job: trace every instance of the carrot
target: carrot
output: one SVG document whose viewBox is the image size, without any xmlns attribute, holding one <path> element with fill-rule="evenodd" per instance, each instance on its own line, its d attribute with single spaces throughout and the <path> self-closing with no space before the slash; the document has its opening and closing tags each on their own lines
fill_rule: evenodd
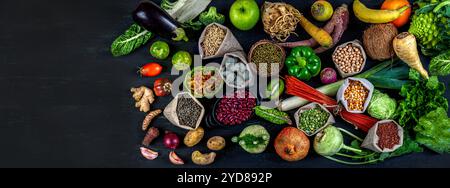
<svg viewBox="0 0 450 188">
<path fill-rule="evenodd" d="M 399 34 L 393 39 L 393 46 L 394 50 L 398 57 L 412 68 L 416 70 L 421 74 L 423 78 L 427 79 L 429 78 L 428 73 L 424 68 L 422 64 L 418 53 L 416 40 L 415 36 L 407 32 L 403 32 Z"/>
<path fill-rule="evenodd" d="M 300 14 L 301 15 L 297 15 L 299 20 L 299 24 L 303 27 L 308 34 L 312 36 L 312 38 L 316 40 L 320 45 L 324 47 L 328 47 L 332 45 L 333 44 L 333 40 L 329 33 L 328 33 L 324 30 L 320 28 L 319 28 L 313 24 L 302 15 Z"/>
</svg>

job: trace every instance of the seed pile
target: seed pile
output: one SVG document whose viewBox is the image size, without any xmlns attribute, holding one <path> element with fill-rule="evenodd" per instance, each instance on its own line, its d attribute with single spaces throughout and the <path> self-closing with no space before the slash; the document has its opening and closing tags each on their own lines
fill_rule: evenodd
<svg viewBox="0 0 450 188">
<path fill-rule="evenodd" d="M 400 137 L 398 134 L 398 128 L 396 124 L 391 122 L 386 123 L 380 124 L 379 123 L 377 130 L 377 136 L 379 137 L 378 144 L 377 144 L 381 149 L 385 149 L 386 148 L 391 149 L 396 145 L 400 143 Z"/>
<path fill-rule="evenodd" d="M 340 47 L 334 52 L 332 56 L 333 60 L 341 71 L 348 74 L 351 73 L 359 72 L 363 67 L 362 66 L 364 62 L 364 58 L 360 49 L 350 43 L 345 46 L 341 47 Z"/>
<path fill-rule="evenodd" d="M 201 44 L 201 46 L 203 50 L 206 57 L 209 56 L 215 55 L 219 49 L 224 39 L 226 34 L 226 30 L 219 27 L 220 26 L 215 25 L 211 25 L 206 29 L 205 34 L 204 40 Z"/>
<path fill-rule="evenodd" d="M 196 126 L 197 121 L 201 114 L 202 109 L 200 105 L 198 104 L 191 98 L 187 95 L 183 95 L 178 99 L 176 112 L 178 117 L 179 123 L 182 125 L 188 126 L 193 128 L 197 127 Z"/>
<path fill-rule="evenodd" d="M 327 122 L 329 117 L 329 113 L 328 113 L 321 108 L 320 107 L 316 107 L 302 112 L 300 115 L 299 121 L 298 125 L 300 126 L 298 128 L 302 130 L 309 135 L 313 134 L 319 129 Z"/>
<path fill-rule="evenodd" d="M 259 75 L 263 76 L 272 75 L 279 72 L 281 68 L 281 64 L 283 59 L 283 53 L 281 49 L 273 44 L 269 43 L 265 43 L 255 47 L 252 53 L 251 60 L 251 62 L 256 64 L 258 72 Z M 273 66 L 276 69 L 272 69 Z"/>
<path fill-rule="evenodd" d="M 225 125 L 237 125 L 242 123 L 248 120 L 252 116 L 253 109 L 256 105 L 256 98 L 251 94 L 247 91 L 238 91 L 231 95 L 225 97 L 220 100 L 216 110 L 216 117 L 219 122 Z"/>
<path fill-rule="evenodd" d="M 349 80 L 349 86 L 345 89 L 344 94 L 344 99 L 347 101 L 349 110 L 363 111 L 364 109 L 364 104 L 369 94 L 369 90 L 359 81 L 355 80 Z"/>
</svg>

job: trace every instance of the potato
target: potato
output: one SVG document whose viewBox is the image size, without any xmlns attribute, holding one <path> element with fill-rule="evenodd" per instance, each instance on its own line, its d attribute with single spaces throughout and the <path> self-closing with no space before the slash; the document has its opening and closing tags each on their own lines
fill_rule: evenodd
<svg viewBox="0 0 450 188">
<path fill-rule="evenodd" d="M 189 147 L 193 147 L 194 146 L 200 142 L 204 135 L 204 129 L 202 127 L 198 127 L 197 129 L 189 131 L 184 138 L 184 144 Z"/>
<path fill-rule="evenodd" d="M 213 137 L 212 137 L 208 140 L 207 145 L 207 146 L 210 150 L 217 151 L 221 150 L 225 147 L 226 143 L 225 139 L 223 137 L 219 136 L 215 136 Z"/>
<path fill-rule="evenodd" d="M 201 165 L 208 165 L 213 163 L 215 159 L 217 153 L 213 152 L 207 154 L 203 154 L 199 151 L 194 151 L 191 156 L 191 158 L 194 164 Z"/>
</svg>

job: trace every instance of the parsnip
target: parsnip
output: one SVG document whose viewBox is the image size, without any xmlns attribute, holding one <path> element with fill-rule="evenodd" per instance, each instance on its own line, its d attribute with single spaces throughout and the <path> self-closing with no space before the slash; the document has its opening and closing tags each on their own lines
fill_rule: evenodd
<svg viewBox="0 0 450 188">
<path fill-rule="evenodd" d="M 415 36 L 407 32 L 402 32 L 393 39 L 393 46 L 394 50 L 398 57 L 412 68 L 416 70 L 421 74 L 423 78 L 427 79 L 429 78 L 428 73 L 424 68 L 421 62 L 417 48 L 417 45 Z"/>
</svg>

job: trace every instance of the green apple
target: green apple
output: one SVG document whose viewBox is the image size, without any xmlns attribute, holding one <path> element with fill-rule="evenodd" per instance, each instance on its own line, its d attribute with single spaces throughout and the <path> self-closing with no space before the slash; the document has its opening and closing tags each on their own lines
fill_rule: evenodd
<svg viewBox="0 0 450 188">
<path fill-rule="evenodd" d="M 258 5 L 255 0 L 236 0 L 232 5 L 229 13 L 230 19 L 233 25 L 237 28 L 244 31 L 252 29 L 257 23 L 259 19 L 260 13 Z"/>
</svg>

